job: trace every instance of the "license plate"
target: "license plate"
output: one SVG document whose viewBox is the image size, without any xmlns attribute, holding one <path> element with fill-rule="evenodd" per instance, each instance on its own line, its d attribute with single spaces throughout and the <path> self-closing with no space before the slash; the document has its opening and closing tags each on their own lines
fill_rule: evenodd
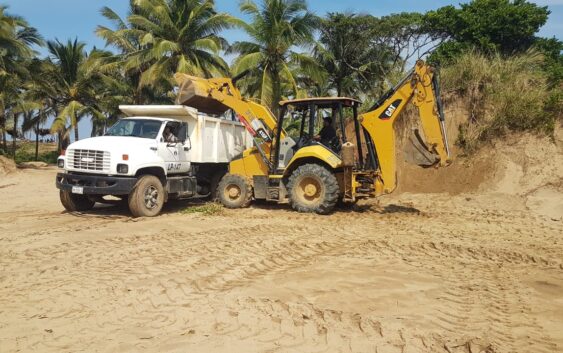
<svg viewBox="0 0 563 353">
<path fill-rule="evenodd" d="M 83 187 L 77 186 L 73 186 L 72 189 L 72 193 L 77 194 L 83 194 Z"/>
</svg>

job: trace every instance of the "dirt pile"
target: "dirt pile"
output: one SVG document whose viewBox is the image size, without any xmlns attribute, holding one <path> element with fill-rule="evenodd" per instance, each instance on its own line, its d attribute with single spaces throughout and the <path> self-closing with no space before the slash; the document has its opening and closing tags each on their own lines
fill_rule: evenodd
<svg viewBox="0 0 563 353">
<path fill-rule="evenodd" d="M 47 163 L 39 161 L 31 161 L 29 162 L 23 162 L 19 164 L 18 165 L 19 168 L 26 169 L 39 169 L 44 168 L 49 166 Z"/>
<path fill-rule="evenodd" d="M 490 191 L 518 195 L 524 198 L 527 207 L 532 211 L 549 217 L 553 219 L 563 220 L 563 128 L 557 127 L 553 141 L 549 137 L 541 138 L 527 134 L 516 135 L 509 140 L 505 140 L 495 143 L 491 157 L 497 164 L 492 178 L 481 186 L 481 191 Z"/>
<path fill-rule="evenodd" d="M 409 192 L 428 193 L 442 192 L 453 194 L 468 192 L 498 192 L 513 195 L 528 196 L 544 188 L 560 190 L 563 176 L 563 126 L 557 126 L 553 137 L 543 137 L 530 133 L 511 133 L 480 148 L 478 152 L 469 157 L 463 156 L 463 151 L 459 150 L 455 144 L 459 135 L 459 126 L 471 119 L 466 103 L 460 99 L 448 99 L 446 106 L 446 130 L 454 161 L 448 168 L 434 169 L 425 169 L 406 163 L 404 154 L 408 144 L 408 140 L 419 121 L 414 107 L 410 107 L 396 124 L 397 140 L 398 192 Z"/>
<path fill-rule="evenodd" d="M 0 176 L 6 175 L 15 171 L 16 169 L 16 165 L 14 161 L 10 159 L 3 156 L 0 156 Z"/>
<path fill-rule="evenodd" d="M 448 142 L 452 148 L 453 162 L 449 167 L 437 169 L 432 168 L 426 169 L 406 163 L 404 154 L 411 130 L 416 127 L 417 120 L 414 109 L 409 109 L 397 123 L 397 156 L 398 192 L 425 193 L 446 193 L 452 195 L 464 193 L 475 193 L 491 195 L 497 193 L 514 196 L 518 202 L 524 203 L 529 212 L 555 220 L 563 220 L 563 129 L 561 125 L 556 126 L 553 138 L 530 133 L 511 133 L 480 148 L 473 156 L 463 156 L 455 144 L 459 133 L 459 126 L 471 118 L 462 100 L 451 100 L 446 108 Z"/>
</svg>

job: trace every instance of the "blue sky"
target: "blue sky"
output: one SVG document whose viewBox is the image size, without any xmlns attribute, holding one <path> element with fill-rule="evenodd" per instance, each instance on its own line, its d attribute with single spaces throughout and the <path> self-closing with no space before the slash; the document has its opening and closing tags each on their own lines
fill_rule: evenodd
<svg viewBox="0 0 563 353">
<path fill-rule="evenodd" d="M 47 40 L 56 38 L 63 40 L 77 37 L 91 46 L 104 47 L 104 42 L 95 36 L 94 31 L 98 24 L 108 24 L 98 11 L 104 6 L 108 6 L 124 17 L 127 13 L 128 0 L 0 0 L 0 4 L 4 4 L 10 6 L 8 12 L 22 16 L 42 33 Z M 439 0 L 435 1 L 413 0 L 358 0 L 354 1 L 330 0 L 308 0 L 309 7 L 317 14 L 323 15 L 328 12 L 345 11 L 368 13 L 377 16 L 400 12 L 426 11 L 450 4 L 457 5 L 460 1 L 451 1 Z M 563 0 L 540 0 L 535 2 L 543 6 L 548 6 L 552 13 L 547 24 L 539 32 L 543 36 L 563 38 Z M 227 12 L 238 17 L 244 18 L 238 8 L 239 0 L 216 0 L 216 5 L 219 11 Z M 231 30 L 223 34 L 230 41 L 235 41 L 245 36 L 241 31 Z"/>
<path fill-rule="evenodd" d="M 0 0 L 0 4 L 9 6 L 8 12 L 22 16 L 48 40 L 57 39 L 63 41 L 76 38 L 87 43 L 89 48 L 96 46 L 100 48 L 105 47 L 105 43 L 93 34 L 97 25 L 110 25 L 101 15 L 99 10 L 104 6 L 108 6 L 123 17 L 127 15 L 128 0 Z M 453 1 L 437 0 L 433 1 L 417 0 L 358 0 L 354 1 L 338 0 L 308 0 L 309 8 L 318 15 L 323 15 L 329 12 L 342 12 L 346 11 L 366 13 L 378 16 L 401 12 L 423 12 L 447 5 L 458 5 L 461 1 Z M 533 2 L 543 6 L 548 6 L 552 13 L 547 23 L 540 31 L 540 36 L 563 38 L 563 0 L 538 0 Z M 240 12 L 238 6 L 239 0 L 215 0 L 218 11 L 227 12 L 240 18 L 246 19 Z M 229 42 L 245 39 L 244 33 L 239 30 L 228 30 L 223 34 Z M 79 124 L 81 136 L 90 136 L 90 122 L 86 120 Z M 45 49 L 41 49 L 41 53 L 45 54 Z"/>
</svg>

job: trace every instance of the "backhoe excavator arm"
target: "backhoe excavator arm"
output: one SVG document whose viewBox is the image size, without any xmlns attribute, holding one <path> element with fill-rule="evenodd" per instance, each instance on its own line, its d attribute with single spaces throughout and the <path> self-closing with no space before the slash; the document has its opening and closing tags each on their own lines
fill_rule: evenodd
<svg viewBox="0 0 563 353">
<path fill-rule="evenodd" d="M 433 68 L 420 59 L 412 71 L 396 86 L 380 99 L 370 111 L 361 115 L 359 119 L 367 134 L 366 138 L 368 146 L 372 143 L 376 156 L 373 156 L 380 172 L 380 179 L 376 184 L 376 194 L 389 193 L 395 189 L 397 184 L 396 175 L 396 156 L 394 123 L 406 106 L 411 101 L 417 107 L 425 139 L 425 143 L 421 140 L 422 146 L 430 160 L 423 164 L 427 166 L 444 166 L 450 164 L 450 156 L 445 127 L 438 82 Z"/>
<path fill-rule="evenodd" d="M 220 115 L 229 109 L 232 109 L 254 138 L 256 147 L 260 153 L 265 166 L 271 167 L 270 156 L 271 142 L 274 136 L 276 129 L 277 120 L 271 111 L 267 107 L 243 98 L 240 92 L 234 84 L 236 78 L 232 79 L 228 78 L 213 78 L 207 79 L 178 73 L 174 76 L 179 86 L 179 93 L 175 103 L 193 107 L 204 113 Z"/>
</svg>

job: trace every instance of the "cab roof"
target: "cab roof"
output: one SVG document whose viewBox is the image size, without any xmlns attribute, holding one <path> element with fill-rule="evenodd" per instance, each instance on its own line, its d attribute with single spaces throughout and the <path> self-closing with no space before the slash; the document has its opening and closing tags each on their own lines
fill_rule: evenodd
<svg viewBox="0 0 563 353">
<path fill-rule="evenodd" d="M 353 98 L 347 97 L 315 97 L 311 98 L 307 98 L 290 100 L 281 101 L 279 106 L 292 105 L 301 105 L 307 103 L 315 103 L 320 106 L 325 105 L 329 105 L 340 102 L 347 106 L 352 106 L 352 103 L 361 104 L 361 101 Z"/>
</svg>

